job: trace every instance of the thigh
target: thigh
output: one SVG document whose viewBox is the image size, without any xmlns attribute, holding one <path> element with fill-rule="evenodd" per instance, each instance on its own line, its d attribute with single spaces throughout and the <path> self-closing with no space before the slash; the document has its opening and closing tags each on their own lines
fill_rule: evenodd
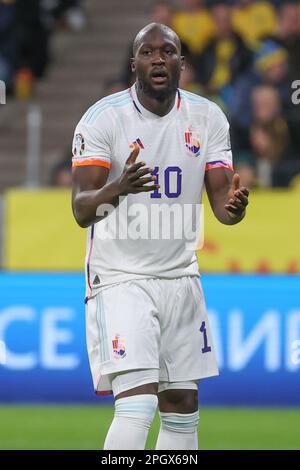
<svg viewBox="0 0 300 470">
<path fill-rule="evenodd" d="M 161 352 L 160 356 L 161 368 L 160 382 L 177 382 L 195 380 L 219 374 L 207 315 L 203 293 L 199 279 L 195 277 L 188 277 L 180 279 L 176 279 L 172 287 L 173 295 L 169 295 L 168 302 L 165 308 L 161 338 Z"/>
<path fill-rule="evenodd" d="M 160 330 L 154 302 L 145 289 L 142 281 L 131 281 L 104 290 L 88 302 L 88 307 L 86 313 L 87 343 L 91 367 L 96 390 L 102 391 L 101 382 L 107 382 L 109 376 L 118 372 L 140 369 L 159 369 L 159 356 Z"/>
<path fill-rule="evenodd" d="M 153 394 L 157 395 L 158 389 L 159 373 L 159 369 L 148 369 L 144 370 L 140 370 L 128 371 L 115 374 L 111 377 L 112 387 L 113 392 L 115 399 L 121 398 L 134 395 L 145 394 Z"/>
</svg>

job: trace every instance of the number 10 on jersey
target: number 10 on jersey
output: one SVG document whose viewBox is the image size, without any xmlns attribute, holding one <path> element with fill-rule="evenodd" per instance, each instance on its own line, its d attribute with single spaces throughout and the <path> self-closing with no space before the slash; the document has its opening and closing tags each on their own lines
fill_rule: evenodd
<svg viewBox="0 0 300 470">
<path fill-rule="evenodd" d="M 180 196 L 182 188 L 182 170 L 177 166 L 168 166 L 164 171 L 164 190 L 166 198 L 176 198 Z M 156 177 L 155 184 L 160 184 L 160 179 L 162 175 L 161 174 L 157 165 L 151 174 Z M 155 189 L 152 193 L 151 191 L 150 197 L 154 199 L 160 198 L 162 197 L 161 188 L 159 189 Z M 171 188 L 171 180 L 173 184 Z"/>
</svg>

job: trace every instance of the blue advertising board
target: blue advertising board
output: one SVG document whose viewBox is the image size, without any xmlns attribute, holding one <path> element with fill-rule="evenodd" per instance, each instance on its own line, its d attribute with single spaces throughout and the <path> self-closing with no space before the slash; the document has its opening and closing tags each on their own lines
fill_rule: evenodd
<svg viewBox="0 0 300 470">
<path fill-rule="evenodd" d="M 203 275 L 202 279 L 212 331 L 220 368 L 220 376 L 204 380 L 200 383 L 200 403 L 208 405 L 245 405 L 300 406 L 300 276 L 212 275 Z M 86 351 L 84 311 L 84 278 L 83 274 L 39 273 L 0 273 L 0 402 L 111 402 L 111 397 L 98 397 L 94 395 Z"/>
</svg>

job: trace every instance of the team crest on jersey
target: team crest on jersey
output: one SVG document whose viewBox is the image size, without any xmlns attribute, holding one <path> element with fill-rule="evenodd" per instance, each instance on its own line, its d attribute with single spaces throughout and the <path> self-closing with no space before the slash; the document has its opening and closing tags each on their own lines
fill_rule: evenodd
<svg viewBox="0 0 300 470">
<path fill-rule="evenodd" d="M 200 149 L 201 147 L 199 133 L 190 126 L 188 130 L 188 131 L 185 132 L 185 144 L 186 150 L 189 156 L 198 157 L 200 154 Z"/>
<path fill-rule="evenodd" d="M 76 134 L 74 141 L 74 145 L 73 152 L 74 156 L 81 156 L 83 152 L 85 147 L 85 143 L 84 138 L 82 135 L 83 134 Z"/>
<path fill-rule="evenodd" d="M 120 337 L 120 335 L 116 334 L 114 339 L 112 341 L 113 350 L 114 356 L 116 359 L 120 359 L 125 357 L 126 355 L 126 350 L 124 342 Z"/>
<path fill-rule="evenodd" d="M 141 149 L 144 149 L 144 146 L 140 138 L 137 138 L 131 145 L 130 143 L 130 148 L 133 149 L 137 146 Z"/>
</svg>

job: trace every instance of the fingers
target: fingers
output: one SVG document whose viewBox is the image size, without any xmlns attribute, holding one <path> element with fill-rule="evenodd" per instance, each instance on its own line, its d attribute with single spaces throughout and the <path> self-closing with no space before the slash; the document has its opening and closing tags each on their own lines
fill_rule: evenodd
<svg viewBox="0 0 300 470">
<path fill-rule="evenodd" d="M 156 177 L 152 175 L 151 174 L 153 170 L 152 168 L 144 168 L 140 170 L 129 174 L 128 179 L 129 184 L 134 188 L 142 187 L 142 186 L 151 182 L 153 183 L 156 179 Z M 145 177 L 145 176 L 150 174 L 150 176 Z"/>
<path fill-rule="evenodd" d="M 240 177 L 238 173 L 235 173 L 232 178 L 232 182 L 231 184 L 234 191 L 238 190 L 240 187 Z"/>
<path fill-rule="evenodd" d="M 146 163 L 142 161 L 143 162 L 140 162 L 132 164 L 127 165 L 127 167 L 125 167 L 128 173 L 134 173 L 139 169 L 144 166 L 145 166 Z"/>
<path fill-rule="evenodd" d="M 243 216 L 244 213 L 248 204 L 248 198 L 249 192 L 247 188 L 243 187 L 239 188 L 240 182 L 240 178 L 238 174 L 234 174 L 232 181 L 232 186 L 233 192 L 231 189 L 231 196 L 228 201 L 228 202 L 224 207 L 231 218 L 235 218 Z"/>
<path fill-rule="evenodd" d="M 143 186 L 136 188 L 136 190 L 132 192 L 134 193 L 147 192 L 153 191 L 160 188 L 160 185 L 158 184 L 154 184 L 156 185 L 147 186 Z"/>
<path fill-rule="evenodd" d="M 233 197 L 229 199 L 228 204 L 230 204 L 241 209 L 245 209 L 247 207 L 248 203 L 248 198 L 241 194 L 240 195 Z"/>
<path fill-rule="evenodd" d="M 239 190 L 240 191 L 235 191 L 233 200 L 235 201 L 236 200 L 241 203 L 246 207 L 248 204 L 248 198 L 244 193 Z"/>
<path fill-rule="evenodd" d="M 140 174 L 139 176 L 135 181 L 131 182 L 131 183 L 134 188 L 134 192 L 146 192 L 161 188 L 159 184 L 148 185 L 148 183 L 152 182 L 152 183 L 156 180 L 156 176 L 142 177 Z M 146 173 L 144 169 L 143 172 L 145 174 L 149 173 L 148 172 Z"/>
<path fill-rule="evenodd" d="M 153 172 L 153 168 L 142 168 L 145 164 L 144 162 L 140 162 L 132 165 L 127 168 L 125 172 L 127 182 L 125 190 L 126 194 L 130 193 L 147 192 L 160 188 L 160 184 L 154 184 L 149 187 L 149 183 L 153 183 L 157 178 L 150 174 Z"/>
<path fill-rule="evenodd" d="M 243 187 L 239 190 L 247 197 L 249 196 L 249 190 L 247 188 Z"/>
<path fill-rule="evenodd" d="M 231 200 L 229 200 L 227 205 L 237 209 L 240 211 L 243 211 L 244 210 L 246 206 L 239 201 L 237 200 L 229 199 Z"/>
<path fill-rule="evenodd" d="M 131 181 L 135 181 L 137 179 L 153 172 L 153 170 L 154 169 L 146 167 L 148 168 L 144 168 L 137 170 L 139 171 L 131 172 L 131 173 L 129 177 L 130 182 Z M 154 178 L 155 180 L 155 177 Z"/>
<path fill-rule="evenodd" d="M 227 211 L 231 217 L 236 217 L 241 216 L 245 209 L 245 208 L 242 210 L 230 204 L 228 204 L 224 206 Z"/>
<path fill-rule="evenodd" d="M 133 185 L 134 186 L 139 187 L 151 182 L 155 181 L 156 178 L 154 176 L 150 176 L 152 177 L 142 178 L 142 177 L 137 179 L 137 180 L 132 183 Z"/>
<path fill-rule="evenodd" d="M 155 190 L 160 188 L 159 184 L 148 185 L 148 183 L 154 182 L 157 178 L 154 176 L 143 177 L 146 175 L 153 172 L 153 168 L 141 168 L 145 166 L 145 162 L 140 162 L 136 163 L 137 156 L 139 155 L 140 150 L 139 146 L 135 145 L 132 151 L 126 161 L 124 169 L 128 183 L 131 187 L 131 189 L 125 187 L 125 193 L 132 192 L 132 193 L 143 192 L 147 192 Z"/>
<path fill-rule="evenodd" d="M 137 145 L 135 145 L 132 151 L 126 161 L 127 166 L 128 165 L 131 165 L 135 163 L 136 159 L 139 154 L 140 150 L 140 147 Z"/>
</svg>

